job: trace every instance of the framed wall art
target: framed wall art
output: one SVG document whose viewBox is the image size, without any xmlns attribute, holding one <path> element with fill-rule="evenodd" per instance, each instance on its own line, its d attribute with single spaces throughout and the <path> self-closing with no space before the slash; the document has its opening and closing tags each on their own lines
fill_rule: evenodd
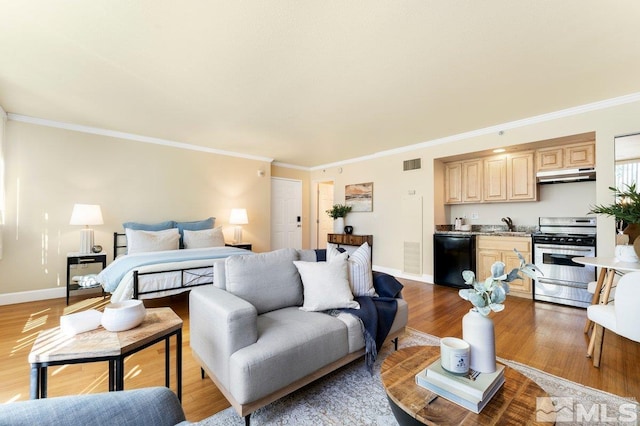
<svg viewBox="0 0 640 426">
<path fill-rule="evenodd" d="M 351 184 L 345 186 L 345 204 L 352 207 L 352 212 L 373 212 L 373 182 L 369 182 L 367 183 Z"/>
</svg>

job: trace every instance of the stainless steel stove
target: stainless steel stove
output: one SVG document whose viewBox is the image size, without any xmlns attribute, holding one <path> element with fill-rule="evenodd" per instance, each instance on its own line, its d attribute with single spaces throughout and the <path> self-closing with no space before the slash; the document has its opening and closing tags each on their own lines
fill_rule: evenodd
<svg viewBox="0 0 640 426">
<path fill-rule="evenodd" d="M 594 257 L 596 253 L 596 218 L 586 217 L 539 217 L 539 232 L 533 233 L 533 252 L 534 264 L 545 274 L 534 281 L 534 299 L 577 307 L 587 307 L 591 302 L 592 296 L 587 290 L 588 283 L 596 279 L 596 267 L 583 265 L 572 261 L 574 257 Z"/>
</svg>

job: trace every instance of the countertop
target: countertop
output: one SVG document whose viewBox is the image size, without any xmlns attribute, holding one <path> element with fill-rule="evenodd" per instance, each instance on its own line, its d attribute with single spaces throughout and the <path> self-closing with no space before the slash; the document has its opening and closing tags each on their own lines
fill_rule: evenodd
<svg viewBox="0 0 640 426">
<path fill-rule="evenodd" d="M 443 235 L 473 235 L 492 236 L 515 237 L 531 237 L 532 232 L 524 232 L 516 231 L 512 232 L 506 231 L 447 231 L 440 231 L 436 230 L 434 234 Z"/>
<path fill-rule="evenodd" d="M 495 225 L 472 225 L 472 229 L 469 231 L 459 231 L 453 230 L 453 225 L 436 225 L 435 230 L 435 234 L 452 235 L 473 235 L 492 236 L 515 237 L 531 237 L 534 232 L 537 232 L 537 226 L 517 226 L 515 231 L 509 231 L 505 226 Z"/>
</svg>

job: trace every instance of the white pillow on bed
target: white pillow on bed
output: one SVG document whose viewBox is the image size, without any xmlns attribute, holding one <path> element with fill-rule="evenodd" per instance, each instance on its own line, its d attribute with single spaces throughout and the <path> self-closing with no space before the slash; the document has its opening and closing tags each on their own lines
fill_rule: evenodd
<svg viewBox="0 0 640 426">
<path fill-rule="evenodd" d="M 222 231 L 222 226 L 213 229 L 209 229 L 192 231 L 187 229 L 184 230 L 184 248 L 188 249 L 214 247 L 221 247 L 225 246 L 224 237 Z"/>
<path fill-rule="evenodd" d="M 179 249 L 179 245 L 180 235 L 177 228 L 173 228 L 160 231 L 149 231 L 135 230 L 127 228 L 125 231 L 127 239 L 127 253 L 130 254 L 148 252 L 171 250 L 175 250 Z"/>
</svg>

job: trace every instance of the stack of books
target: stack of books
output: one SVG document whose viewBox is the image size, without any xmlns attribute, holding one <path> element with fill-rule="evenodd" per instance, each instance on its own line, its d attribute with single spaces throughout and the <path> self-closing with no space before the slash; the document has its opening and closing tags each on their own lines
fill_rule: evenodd
<svg viewBox="0 0 640 426">
<path fill-rule="evenodd" d="M 504 383 L 504 365 L 498 363 L 495 373 L 480 373 L 470 370 L 468 375 L 464 376 L 452 374 L 447 371 L 442 367 L 440 358 L 422 371 L 416 375 L 416 383 L 420 386 L 425 388 L 444 398 L 461 406 L 475 413 L 479 413 L 486 405 L 501 387 Z"/>
</svg>

